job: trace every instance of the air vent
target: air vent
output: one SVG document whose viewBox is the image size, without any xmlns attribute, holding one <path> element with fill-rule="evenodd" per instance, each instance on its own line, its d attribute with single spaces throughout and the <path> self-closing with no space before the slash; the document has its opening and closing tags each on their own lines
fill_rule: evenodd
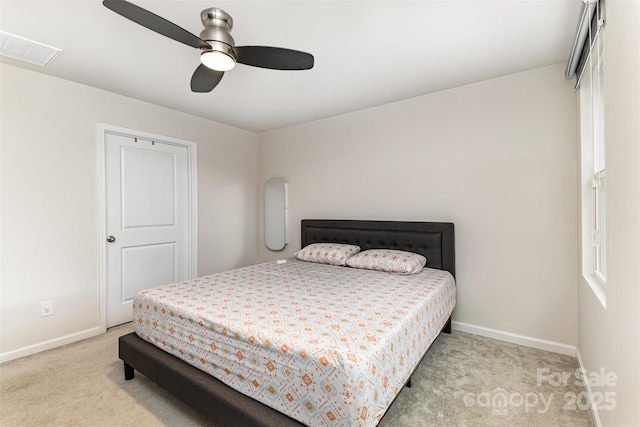
<svg viewBox="0 0 640 427">
<path fill-rule="evenodd" d="M 61 49 L 56 48 L 2 31 L 0 31 L 1 40 L 0 41 L 0 55 L 44 67 L 48 66 L 61 51 Z"/>
</svg>

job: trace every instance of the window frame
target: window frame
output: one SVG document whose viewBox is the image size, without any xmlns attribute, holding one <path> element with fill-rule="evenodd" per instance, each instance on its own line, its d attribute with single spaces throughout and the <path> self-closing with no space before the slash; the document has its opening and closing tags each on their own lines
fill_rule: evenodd
<svg viewBox="0 0 640 427">
<path fill-rule="evenodd" d="M 592 35 L 591 28 L 586 42 L 590 45 L 585 63 L 576 85 L 580 95 L 581 163 L 582 189 L 582 241 L 582 274 L 602 303 L 606 306 L 607 270 L 607 228 L 606 201 L 607 187 L 605 154 L 606 150 L 605 129 L 605 93 L 603 73 L 605 72 L 605 58 L 603 46 L 603 21 L 599 4 L 595 14 L 596 24 Z"/>
</svg>

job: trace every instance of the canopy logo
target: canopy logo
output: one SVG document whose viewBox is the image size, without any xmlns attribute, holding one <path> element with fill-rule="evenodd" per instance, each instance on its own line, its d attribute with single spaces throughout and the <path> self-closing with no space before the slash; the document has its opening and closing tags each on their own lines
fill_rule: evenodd
<svg viewBox="0 0 640 427">
<path fill-rule="evenodd" d="M 491 408 L 493 413 L 497 415 L 507 415 L 509 408 L 515 408 L 524 407 L 525 413 L 534 409 L 541 413 L 547 413 L 553 399 L 553 393 L 546 398 L 543 393 L 535 392 L 514 392 L 510 393 L 501 388 L 497 388 L 490 392 L 484 392 L 476 394 L 472 393 L 466 393 L 463 397 L 464 406 L 470 407 L 475 406 Z"/>
</svg>

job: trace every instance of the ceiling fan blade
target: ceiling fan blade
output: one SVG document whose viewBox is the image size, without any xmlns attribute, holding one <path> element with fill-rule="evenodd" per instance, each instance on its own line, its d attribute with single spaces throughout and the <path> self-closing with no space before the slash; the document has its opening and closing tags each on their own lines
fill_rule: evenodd
<svg viewBox="0 0 640 427">
<path fill-rule="evenodd" d="M 125 0 L 104 0 L 103 5 L 111 10 L 132 21 L 160 34 L 187 45 L 196 48 L 212 48 L 209 44 L 193 34 L 173 23 L 159 16 Z"/>
<path fill-rule="evenodd" d="M 304 70 L 311 69 L 314 64 L 314 56 L 308 53 L 294 50 L 275 47 L 257 46 L 242 46 L 234 48 L 236 49 L 237 62 L 248 65 L 263 68 L 279 70 Z"/>
<path fill-rule="evenodd" d="M 195 71 L 191 79 L 191 90 L 194 92 L 203 93 L 212 91 L 217 85 L 221 80 L 224 75 L 224 72 L 214 70 L 207 67 L 201 64 Z"/>
</svg>

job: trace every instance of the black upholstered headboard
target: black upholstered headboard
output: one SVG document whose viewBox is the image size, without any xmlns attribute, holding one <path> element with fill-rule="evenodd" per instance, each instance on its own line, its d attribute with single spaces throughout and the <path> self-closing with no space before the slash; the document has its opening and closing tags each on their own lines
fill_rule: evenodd
<svg viewBox="0 0 640 427">
<path fill-rule="evenodd" d="M 301 221 L 301 243 L 302 247 L 312 243 L 332 242 L 354 244 L 360 246 L 362 250 L 378 248 L 403 250 L 421 254 L 427 258 L 427 267 L 449 271 L 455 278 L 455 256 L 454 223 L 429 222 L 379 221 L 357 220 L 324 220 L 306 219 Z"/>
</svg>

